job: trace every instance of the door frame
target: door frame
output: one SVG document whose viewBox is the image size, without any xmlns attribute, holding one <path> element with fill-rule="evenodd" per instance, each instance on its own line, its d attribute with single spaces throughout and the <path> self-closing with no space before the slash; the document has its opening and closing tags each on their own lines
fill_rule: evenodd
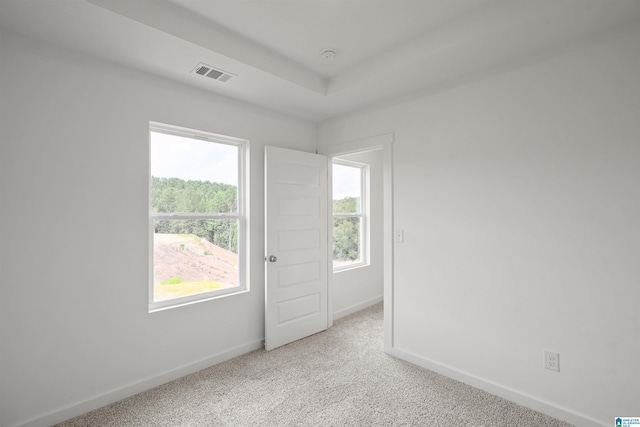
<svg viewBox="0 0 640 427">
<path fill-rule="evenodd" d="M 389 133 L 326 147 L 319 153 L 326 155 L 329 159 L 350 154 L 372 151 L 382 150 L 383 166 L 383 191 L 384 209 L 383 230 L 384 258 L 383 265 L 384 273 L 383 277 L 384 299 L 384 351 L 389 354 L 392 350 L 394 342 L 393 331 L 394 307 L 393 294 L 393 256 L 394 252 L 393 225 L 393 151 L 394 133 Z M 328 327 L 333 326 L 333 269 L 332 262 L 328 262 Z M 332 245 L 328 244 L 328 260 L 332 260 Z M 331 236 L 332 225 L 332 215 L 328 215 L 329 221 L 328 229 Z M 332 200 L 331 189 L 332 185 L 328 185 L 329 200 Z M 331 203 L 328 204 L 331 210 Z"/>
</svg>

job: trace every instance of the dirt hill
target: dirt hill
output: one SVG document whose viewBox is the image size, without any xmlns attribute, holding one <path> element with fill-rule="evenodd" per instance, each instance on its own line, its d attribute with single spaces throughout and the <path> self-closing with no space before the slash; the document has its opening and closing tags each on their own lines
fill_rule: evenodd
<svg viewBox="0 0 640 427">
<path fill-rule="evenodd" d="M 179 278 L 182 282 L 201 281 L 214 281 L 230 285 L 236 285 L 238 276 L 237 265 L 237 254 L 215 245 L 206 240 L 191 234 L 154 234 L 154 283 L 161 283 L 172 278 Z"/>
</svg>

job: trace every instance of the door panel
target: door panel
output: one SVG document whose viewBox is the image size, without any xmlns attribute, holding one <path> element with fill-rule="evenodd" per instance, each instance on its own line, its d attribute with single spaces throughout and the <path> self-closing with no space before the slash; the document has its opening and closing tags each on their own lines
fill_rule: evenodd
<svg viewBox="0 0 640 427">
<path fill-rule="evenodd" d="M 266 208 L 265 267 L 266 284 L 265 297 L 265 348 L 269 350 L 326 329 L 328 325 L 327 282 L 328 251 L 327 246 L 328 195 L 327 188 L 327 158 L 320 155 L 272 147 L 265 147 L 265 204 Z"/>
</svg>

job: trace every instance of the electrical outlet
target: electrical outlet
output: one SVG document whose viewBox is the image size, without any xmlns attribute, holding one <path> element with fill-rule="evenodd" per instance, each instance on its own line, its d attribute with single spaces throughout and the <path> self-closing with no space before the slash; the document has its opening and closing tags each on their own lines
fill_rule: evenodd
<svg viewBox="0 0 640 427">
<path fill-rule="evenodd" d="M 559 372 L 559 353 L 550 351 L 548 350 L 544 350 L 544 361 L 543 368 L 554 371 Z"/>
</svg>

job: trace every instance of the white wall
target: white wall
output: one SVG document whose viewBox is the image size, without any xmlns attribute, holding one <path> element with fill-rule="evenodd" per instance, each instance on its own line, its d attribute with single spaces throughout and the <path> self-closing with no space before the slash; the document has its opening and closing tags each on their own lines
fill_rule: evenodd
<svg viewBox="0 0 640 427">
<path fill-rule="evenodd" d="M 326 146 L 384 133 L 394 132 L 394 227 L 405 230 L 405 242 L 394 245 L 394 354 L 581 425 L 611 425 L 614 416 L 638 413 L 640 373 L 640 322 L 638 315 L 640 296 L 640 67 L 640 36 L 635 34 L 543 63 L 492 77 L 428 97 L 419 98 L 387 108 L 336 119 L 320 126 L 320 145 Z M 560 352 L 560 374 L 542 369 L 543 348 Z"/>
<path fill-rule="evenodd" d="M 264 334 L 263 251 L 263 148 L 265 144 L 315 152 L 317 132 L 315 125 L 200 91 L 7 34 L 2 34 L 0 90 L 1 97 L 0 208 L 0 425 L 9 426 L 35 420 L 31 425 L 49 425 L 184 373 L 260 346 Z M 251 145 L 251 293 L 244 294 L 151 314 L 147 312 L 148 254 L 147 237 L 148 121 L 167 123 L 247 139 Z"/>
<path fill-rule="evenodd" d="M 370 233 L 369 248 L 370 254 L 369 265 L 337 272 L 332 275 L 332 289 L 334 320 L 379 302 L 383 299 L 383 191 L 382 150 L 367 152 L 341 156 L 339 158 L 369 165 L 370 185 Z"/>
</svg>

